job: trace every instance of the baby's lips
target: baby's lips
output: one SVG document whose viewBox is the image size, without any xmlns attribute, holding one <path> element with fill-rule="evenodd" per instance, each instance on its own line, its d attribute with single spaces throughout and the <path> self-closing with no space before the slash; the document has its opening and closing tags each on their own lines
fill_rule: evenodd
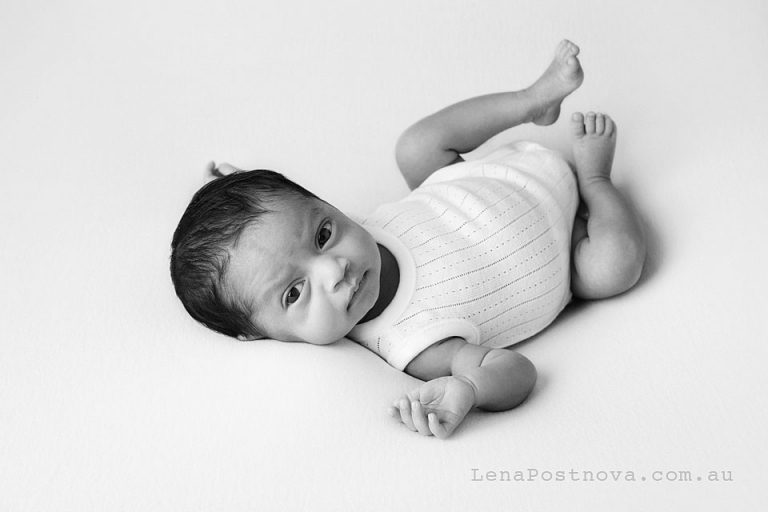
<svg viewBox="0 0 768 512">
<path fill-rule="evenodd" d="M 350 288 L 350 292 L 347 301 L 347 308 L 348 310 L 351 305 L 352 301 L 355 295 L 358 290 L 363 279 L 363 276 L 356 280 L 356 283 L 352 286 Z"/>
</svg>

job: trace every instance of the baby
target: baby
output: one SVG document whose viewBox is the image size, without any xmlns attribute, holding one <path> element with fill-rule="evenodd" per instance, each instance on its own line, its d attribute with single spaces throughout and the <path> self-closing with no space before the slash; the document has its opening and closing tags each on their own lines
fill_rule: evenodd
<svg viewBox="0 0 768 512">
<path fill-rule="evenodd" d="M 466 161 L 461 157 L 502 131 L 527 122 L 548 126 L 558 119 L 562 100 L 583 83 L 578 46 L 564 39 L 545 73 L 528 89 L 478 97 L 454 104 L 414 124 L 398 139 L 396 161 L 412 192 L 398 203 L 381 206 L 361 225 L 282 175 L 269 171 L 234 172 L 230 166 L 210 170 L 218 177 L 197 192 L 180 221 L 172 242 L 171 272 L 176 291 L 189 314 L 209 328 L 241 340 L 266 338 L 326 345 L 346 336 L 380 355 L 392 366 L 426 382 L 393 403 L 388 412 L 414 432 L 445 438 L 452 433 L 472 407 L 493 411 L 512 409 L 526 398 L 536 382 L 536 369 L 526 357 L 505 348 L 546 328 L 573 298 L 598 299 L 618 294 L 632 287 L 640 276 L 645 256 L 645 239 L 639 218 L 609 178 L 618 129 L 611 118 L 601 113 L 573 114 L 571 121 L 575 173 L 559 154 L 532 143 L 513 143 L 477 160 Z"/>
</svg>

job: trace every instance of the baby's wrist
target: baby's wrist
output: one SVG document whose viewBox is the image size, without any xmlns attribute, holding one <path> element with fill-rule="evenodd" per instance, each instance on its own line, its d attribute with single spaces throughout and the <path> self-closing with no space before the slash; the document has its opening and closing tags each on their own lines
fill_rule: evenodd
<svg viewBox="0 0 768 512">
<path fill-rule="evenodd" d="M 472 396 L 472 402 L 473 406 L 477 404 L 478 390 L 476 385 L 469 377 L 462 375 L 456 375 L 452 377 L 456 379 L 460 382 L 467 386 L 471 392 Z"/>
</svg>

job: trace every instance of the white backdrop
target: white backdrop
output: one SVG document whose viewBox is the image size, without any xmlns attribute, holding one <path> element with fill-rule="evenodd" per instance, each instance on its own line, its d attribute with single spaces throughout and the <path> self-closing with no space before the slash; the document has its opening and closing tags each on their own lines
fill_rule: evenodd
<svg viewBox="0 0 768 512">
<path fill-rule="evenodd" d="M 514 510 L 758 510 L 766 501 L 766 305 L 768 114 L 768 5 L 760 0 L 647 2 L 495 0 L 281 2 L 165 0 L 127 2 L 4 0 L 0 3 L 0 312 L 0 510 L 480 510 L 511 505 Z M 189 319 L 172 291 L 167 267 L 171 235 L 209 160 L 280 170 L 355 217 L 407 192 L 394 164 L 393 145 L 401 130 L 417 119 L 463 97 L 525 87 L 545 69 L 556 43 L 565 36 L 580 45 L 587 81 L 565 104 L 563 118 L 551 128 L 523 127 L 500 138 L 530 138 L 567 152 L 567 116 L 574 110 L 608 111 L 620 126 L 614 181 L 633 198 L 647 222 L 651 256 L 639 287 L 617 299 L 573 306 L 550 328 L 518 349 L 536 363 L 540 377 L 531 399 L 516 410 L 497 414 L 473 413 L 449 441 L 419 437 L 386 416 L 388 403 L 417 382 L 347 340 L 326 348 L 273 342 L 239 343 L 206 331 Z M 520 472 L 523 482 L 489 481 L 489 472 Z"/>
</svg>

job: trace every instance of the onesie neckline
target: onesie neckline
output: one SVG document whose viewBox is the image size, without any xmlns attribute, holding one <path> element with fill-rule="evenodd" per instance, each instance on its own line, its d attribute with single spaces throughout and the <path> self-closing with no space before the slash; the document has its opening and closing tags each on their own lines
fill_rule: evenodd
<svg viewBox="0 0 768 512">
<path fill-rule="evenodd" d="M 410 252 L 402 241 L 394 235 L 380 228 L 371 226 L 364 226 L 377 243 L 388 249 L 394 257 L 399 267 L 400 279 L 395 296 L 379 316 L 364 323 L 357 324 L 348 335 L 352 339 L 368 339 L 378 336 L 392 326 L 398 319 L 409 305 L 415 289 L 416 279 L 416 265 Z"/>
</svg>

